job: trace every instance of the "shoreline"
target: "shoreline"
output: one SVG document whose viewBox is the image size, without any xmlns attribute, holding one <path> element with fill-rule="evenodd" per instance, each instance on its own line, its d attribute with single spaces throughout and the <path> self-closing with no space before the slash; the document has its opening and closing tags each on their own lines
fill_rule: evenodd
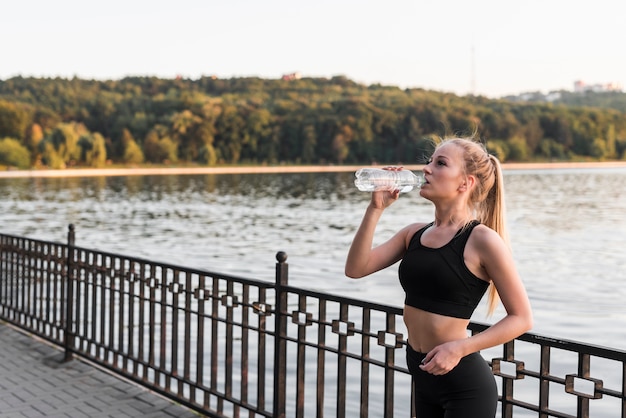
<svg viewBox="0 0 626 418">
<path fill-rule="evenodd" d="M 164 167 L 154 168 L 114 168 L 92 169 L 88 168 L 49 170 L 8 170 L 0 171 L 0 178 L 51 177 L 79 177 L 112 176 L 155 175 L 231 174 L 294 173 L 321 172 L 352 172 L 364 167 L 377 165 L 316 166 L 310 165 L 308 166 L 257 166 L 235 167 L 176 167 L 168 168 Z M 563 169 L 600 168 L 617 168 L 626 167 L 626 161 L 614 161 L 610 162 L 565 162 L 543 163 L 502 163 L 503 171 L 512 170 Z M 410 170 L 420 170 L 424 165 L 404 165 L 403 167 Z"/>
</svg>

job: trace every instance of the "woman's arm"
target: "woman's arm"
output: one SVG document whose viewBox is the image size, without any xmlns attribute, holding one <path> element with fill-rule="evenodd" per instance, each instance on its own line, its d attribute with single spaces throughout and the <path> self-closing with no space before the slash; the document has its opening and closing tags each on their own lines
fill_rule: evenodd
<svg viewBox="0 0 626 418">
<path fill-rule="evenodd" d="M 477 228 L 476 245 L 480 259 L 481 265 L 496 287 L 501 301 L 506 311 L 506 316 L 486 330 L 468 339 L 468 352 L 473 352 L 505 343 L 517 337 L 532 328 L 533 322 L 532 311 L 526 290 L 518 273 L 510 250 L 496 232 L 488 228 Z"/>
<path fill-rule="evenodd" d="M 405 250 L 405 244 L 406 228 L 400 231 L 383 244 L 373 248 L 373 240 L 375 229 L 385 208 L 398 199 L 399 191 L 389 192 L 372 192 L 372 198 L 350 247 L 346 261 L 345 274 L 351 278 L 361 278 L 391 265 L 401 258 Z"/>
</svg>

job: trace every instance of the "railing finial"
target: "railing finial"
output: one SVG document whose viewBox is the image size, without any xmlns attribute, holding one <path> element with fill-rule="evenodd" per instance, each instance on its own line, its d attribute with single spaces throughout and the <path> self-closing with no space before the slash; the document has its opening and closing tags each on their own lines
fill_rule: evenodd
<svg viewBox="0 0 626 418">
<path fill-rule="evenodd" d="M 286 262 L 288 256 L 287 256 L 286 252 L 282 251 L 280 251 L 276 253 L 276 260 L 280 263 L 282 263 Z"/>
<path fill-rule="evenodd" d="M 73 246 L 75 243 L 75 228 L 74 224 L 69 224 L 68 229 L 68 244 L 69 246 Z"/>
</svg>

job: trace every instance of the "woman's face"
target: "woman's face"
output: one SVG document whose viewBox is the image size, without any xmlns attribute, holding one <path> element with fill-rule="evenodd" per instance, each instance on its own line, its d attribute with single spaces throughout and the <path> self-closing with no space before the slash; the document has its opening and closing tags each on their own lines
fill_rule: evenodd
<svg viewBox="0 0 626 418">
<path fill-rule="evenodd" d="M 460 187 L 465 183 L 464 162 L 462 148 L 452 143 L 446 143 L 436 149 L 427 165 L 423 169 L 425 183 L 422 186 L 420 193 L 424 198 L 439 197 L 451 197 L 456 196 Z"/>
</svg>

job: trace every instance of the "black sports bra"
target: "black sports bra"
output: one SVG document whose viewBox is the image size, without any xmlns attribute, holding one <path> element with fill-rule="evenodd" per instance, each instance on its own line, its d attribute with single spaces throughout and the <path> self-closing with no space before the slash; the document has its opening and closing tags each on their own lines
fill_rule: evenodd
<svg viewBox="0 0 626 418">
<path fill-rule="evenodd" d="M 469 319 L 489 286 L 489 283 L 475 276 L 465 265 L 463 254 L 468 238 L 473 230 L 480 222 L 475 220 L 460 229 L 450 242 L 439 248 L 431 248 L 421 245 L 421 236 L 433 223 L 427 225 L 416 232 L 411 240 L 399 267 L 399 278 L 406 295 L 404 304 L 426 311 L 447 316 Z"/>
</svg>

